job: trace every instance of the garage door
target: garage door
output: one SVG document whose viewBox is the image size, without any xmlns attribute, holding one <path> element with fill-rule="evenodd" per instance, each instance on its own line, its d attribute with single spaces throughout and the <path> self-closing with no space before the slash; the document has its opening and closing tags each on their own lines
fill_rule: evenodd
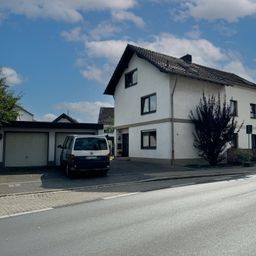
<svg viewBox="0 0 256 256">
<path fill-rule="evenodd" d="M 42 166 L 47 166 L 48 141 L 48 133 L 6 133 L 5 150 L 5 166 L 7 167 Z"/>
</svg>

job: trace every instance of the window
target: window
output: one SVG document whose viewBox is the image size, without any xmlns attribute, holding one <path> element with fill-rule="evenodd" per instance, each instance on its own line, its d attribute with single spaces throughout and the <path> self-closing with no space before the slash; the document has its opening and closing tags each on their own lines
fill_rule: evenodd
<svg viewBox="0 0 256 256">
<path fill-rule="evenodd" d="M 141 149 L 156 149 L 156 142 L 157 144 L 156 135 L 156 130 L 150 130 L 146 131 L 141 131 Z"/>
<path fill-rule="evenodd" d="M 256 119 L 256 104 L 250 104 L 250 117 L 254 119 Z"/>
<path fill-rule="evenodd" d="M 150 94 L 152 95 L 145 96 L 141 98 L 141 112 L 142 116 L 144 114 L 152 113 L 156 112 L 156 94 Z"/>
<path fill-rule="evenodd" d="M 237 101 L 234 100 L 230 100 L 231 115 L 234 116 L 238 116 L 237 105 Z"/>
<path fill-rule="evenodd" d="M 77 138 L 75 142 L 74 149 L 75 150 L 107 150 L 107 143 L 105 139 L 103 138 Z"/>
<path fill-rule="evenodd" d="M 138 74 L 137 69 L 135 69 L 125 74 L 125 88 L 128 88 L 137 84 L 138 80 Z"/>
</svg>

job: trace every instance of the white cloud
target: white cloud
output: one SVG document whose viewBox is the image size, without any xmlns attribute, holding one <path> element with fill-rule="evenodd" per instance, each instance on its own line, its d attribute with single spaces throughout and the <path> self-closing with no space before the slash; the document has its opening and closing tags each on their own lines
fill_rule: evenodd
<svg viewBox="0 0 256 256">
<path fill-rule="evenodd" d="M 238 59 L 234 59 L 229 62 L 224 66 L 224 70 L 228 71 L 226 72 L 231 72 L 236 74 L 237 75 L 241 76 L 241 77 L 253 82 L 256 82 L 256 77 L 255 72 L 256 74 L 255 70 L 253 70 L 243 65 L 243 63 Z"/>
<path fill-rule="evenodd" d="M 215 25 L 214 29 L 218 32 L 223 36 L 230 37 L 236 35 L 234 34 L 238 34 L 237 33 L 236 29 L 229 26 L 227 26 L 223 23 L 225 22 L 221 22 L 221 23 Z"/>
<path fill-rule="evenodd" d="M 83 75 L 82 76 L 89 80 L 93 80 L 99 83 L 100 84 L 106 85 L 106 83 L 111 75 L 111 74 L 113 71 L 113 66 L 106 63 L 106 64 L 100 67 L 94 66 L 96 65 L 88 66 L 79 72 Z"/>
<path fill-rule="evenodd" d="M 99 111 L 100 107 L 113 107 L 113 104 L 112 104 L 108 102 L 102 102 L 98 101 L 94 102 L 83 101 L 81 102 L 64 102 L 56 105 L 55 107 L 57 110 L 61 110 L 65 112 L 68 110 L 70 114 L 70 116 L 80 116 L 79 120 L 81 120 L 81 122 L 97 122 L 98 120 Z"/>
<path fill-rule="evenodd" d="M 241 18 L 246 16 L 250 16 L 256 14 L 256 0 L 213 0 L 215 1 L 209 0 L 183 0 L 180 6 L 181 10 L 179 10 L 178 17 L 182 19 L 187 16 L 191 16 L 197 19 L 214 20 L 218 19 L 222 19 L 230 22 L 234 22 Z"/>
<path fill-rule="evenodd" d="M 38 121 L 51 122 L 58 117 L 54 114 L 50 113 L 49 113 L 47 114 L 46 114 L 42 116 L 37 116 L 34 118 Z"/>
<path fill-rule="evenodd" d="M 133 22 L 136 26 L 141 28 L 144 27 L 145 24 L 142 18 L 138 16 L 137 16 L 131 12 L 125 11 L 115 11 L 111 13 L 114 20 L 121 21 L 129 21 Z"/>
<path fill-rule="evenodd" d="M 226 54 L 218 47 L 213 44 L 209 41 L 205 39 L 194 39 L 180 38 L 168 33 L 163 33 L 158 36 L 156 36 L 154 42 L 142 42 L 142 45 L 146 47 L 175 57 L 179 57 L 183 56 L 187 53 L 193 55 L 193 62 L 203 64 L 201 65 L 216 66 L 218 62 L 226 60 L 227 58 Z"/>
<path fill-rule="evenodd" d="M 102 69 L 98 68 L 97 67 L 93 65 L 94 66 L 88 66 L 87 69 L 82 70 L 81 72 L 82 76 L 89 80 L 94 80 L 98 82 L 99 83 L 104 83 L 103 77 L 103 73 Z"/>
<path fill-rule="evenodd" d="M 198 25 L 194 25 L 196 26 L 193 26 L 191 31 L 187 32 L 186 35 L 187 36 L 192 39 L 199 39 L 201 35 L 201 33 L 200 29 Z"/>
<path fill-rule="evenodd" d="M 83 12 L 89 11 L 108 10 L 126 10 L 135 6 L 136 4 L 136 0 L 107 0 L 109 1 L 103 0 L 50 0 L 30 0 L 32 1 L 24 0 L 17 0 L 13 1 L 9 0 L 1 0 L 0 13 L 5 14 L 9 13 L 21 15 L 24 15 L 29 18 L 50 18 L 67 22 L 78 22 L 83 20 Z"/>
<path fill-rule="evenodd" d="M 119 29 L 111 24 L 104 22 L 99 24 L 98 24 L 96 28 L 92 29 L 90 33 L 91 37 L 96 40 L 101 40 L 99 39 L 105 38 L 114 34 L 114 33 L 119 31 Z"/>
<path fill-rule="evenodd" d="M 71 42 L 77 42 L 81 41 L 79 42 L 86 40 L 86 36 L 81 33 L 81 27 L 76 27 L 68 31 L 62 31 L 60 35 L 64 37 L 66 41 Z"/>
<path fill-rule="evenodd" d="M 88 51 L 88 55 L 91 57 L 102 58 L 106 58 L 108 61 L 116 63 L 116 62 L 121 56 L 128 42 L 129 41 L 117 40 L 106 40 L 104 41 L 93 41 L 87 42 L 85 43 L 86 51 Z"/>
<path fill-rule="evenodd" d="M 203 65 L 216 66 L 217 62 L 226 60 L 227 58 L 226 54 L 219 48 L 214 45 L 209 41 L 205 39 L 192 39 L 180 38 L 168 33 L 163 33 L 158 36 L 154 36 L 154 40 L 150 41 L 141 41 L 137 43 L 131 42 L 128 43 L 139 45 L 143 47 L 163 53 L 165 53 L 175 57 L 180 57 L 188 53 L 193 55 L 193 59 L 194 61 Z M 90 57 L 105 58 L 110 62 L 116 63 L 120 58 L 128 42 L 129 41 L 123 40 L 107 40 L 103 41 L 94 41 L 86 43 L 86 49 Z"/>
<path fill-rule="evenodd" d="M 1 77 L 5 77 L 6 79 L 6 81 L 7 85 L 12 86 L 18 85 L 22 83 L 23 81 L 22 77 L 19 75 L 17 73 L 14 69 L 7 67 L 2 67 L 1 70 Z"/>
</svg>

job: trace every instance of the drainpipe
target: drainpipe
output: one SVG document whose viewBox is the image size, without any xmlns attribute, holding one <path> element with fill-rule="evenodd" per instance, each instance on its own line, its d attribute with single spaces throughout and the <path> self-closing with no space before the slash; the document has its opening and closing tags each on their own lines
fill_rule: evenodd
<svg viewBox="0 0 256 256">
<path fill-rule="evenodd" d="M 171 153 L 171 165 L 174 165 L 175 153 L 174 144 L 175 146 L 174 139 L 174 95 L 177 83 L 178 78 L 176 74 L 175 79 L 174 86 L 173 86 L 171 94 L 171 144 L 172 148 Z M 171 85 L 171 74 L 169 79 L 170 83 L 170 87 Z"/>
</svg>

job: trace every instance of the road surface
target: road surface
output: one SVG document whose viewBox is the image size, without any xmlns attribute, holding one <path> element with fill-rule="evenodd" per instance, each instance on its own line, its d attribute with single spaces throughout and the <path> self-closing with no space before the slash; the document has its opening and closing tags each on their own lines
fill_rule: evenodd
<svg viewBox="0 0 256 256">
<path fill-rule="evenodd" d="M 109 197 L 104 200 L 64 207 L 38 213 L 8 218 L 0 219 L 0 253 L 4 256 L 51 255 L 60 256 L 121 255 L 161 256 L 170 255 L 233 255 L 256 255 L 256 175 L 243 179 L 168 188 L 154 191 L 128 194 L 124 196 Z"/>
</svg>

